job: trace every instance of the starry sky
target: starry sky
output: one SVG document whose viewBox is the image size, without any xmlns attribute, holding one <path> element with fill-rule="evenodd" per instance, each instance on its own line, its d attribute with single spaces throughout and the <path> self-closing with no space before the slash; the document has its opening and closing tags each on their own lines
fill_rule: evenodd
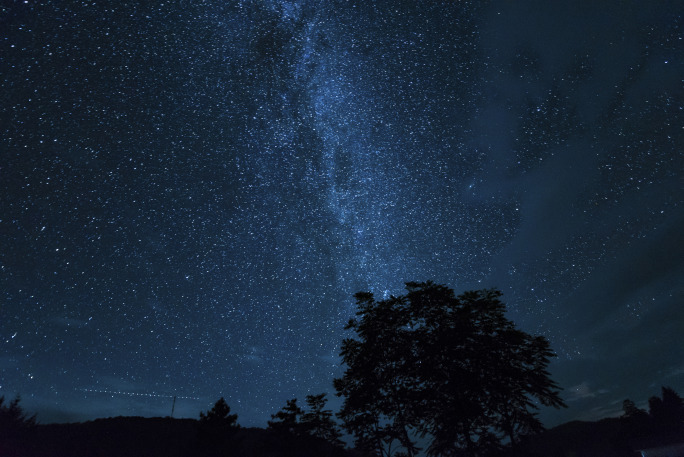
<svg viewBox="0 0 684 457">
<path fill-rule="evenodd" d="M 342 373 L 338 356 L 344 325 L 355 311 L 354 292 L 372 291 L 380 298 L 403 293 L 403 282 L 432 280 L 460 291 L 495 287 L 503 290 L 510 317 L 523 330 L 548 337 L 558 356 L 551 366 L 552 377 L 563 386 L 568 410 L 542 413 L 547 425 L 614 414 L 627 396 L 640 404 L 666 384 L 684 392 L 684 4 L 678 1 L 610 1 L 184 0 L 156 2 L 13 0 L 0 9 L 0 395 L 22 394 L 22 404 L 43 422 L 66 422 L 121 415 L 166 416 L 176 395 L 175 417 L 196 417 L 223 395 L 242 425 L 262 426 L 290 398 L 332 391 L 332 379 Z"/>
</svg>

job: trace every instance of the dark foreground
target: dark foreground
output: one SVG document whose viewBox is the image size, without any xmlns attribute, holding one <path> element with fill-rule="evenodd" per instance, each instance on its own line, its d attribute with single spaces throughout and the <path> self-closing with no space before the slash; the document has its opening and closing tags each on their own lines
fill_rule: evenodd
<svg viewBox="0 0 684 457">
<path fill-rule="evenodd" d="M 290 436 L 259 428 L 241 428 L 215 435 L 202 433 L 199 421 L 192 419 L 118 417 L 81 423 L 36 425 L 19 434 L 0 433 L 0 457 L 191 457 L 237 456 L 244 457 L 360 457 L 356 452 L 337 448 L 322 440 L 307 436 Z M 656 448 L 670 444 L 684 442 L 684 429 L 678 427 L 663 434 L 643 426 L 637 422 L 615 418 L 592 422 L 569 422 L 527 439 L 515 452 L 504 452 L 502 456 L 551 457 L 641 457 L 640 449 Z"/>
<path fill-rule="evenodd" d="M 575 421 L 560 425 L 535 436 L 529 437 L 514 451 L 503 454 L 508 457 L 642 457 L 641 450 L 650 450 L 642 455 L 651 456 L 659 456 L 678 457 L 683 454 L 662 453 L 659 449 L 677 443 L 684 443 L 684 424 L 674 427 L 653 427 L 643 421 L 620 418 L 608 418 L 593 422 Z"/>
<path fill-rule="evenodd" d="M 0 457 L 151 457 L 230 456 L 265 457 L 351 457 L 353 453 L 335 447 L 324 441 L 313 437 L 292 437 L 257 428 L 238 428 L 220 436 L 202 434 L 197 420 L 187 419 L 124 417 L 117 417 L 80 423 L 38 425 L 27 430 L 20 436 L 6 437 L 0 441 Z"/>
</svg>

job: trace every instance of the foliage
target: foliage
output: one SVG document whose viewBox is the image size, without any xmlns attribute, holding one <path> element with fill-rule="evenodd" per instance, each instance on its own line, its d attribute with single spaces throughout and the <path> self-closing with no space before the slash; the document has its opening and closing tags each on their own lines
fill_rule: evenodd
<svg viewBox="0 0 684 457">
<path fill-rule="evenodd" d="M 648 415 L 646 411 L 637 407 L 633 401 L 629 399 L 625 399 L 623 402 L 623 413 L 624 411 L 623 417 L 629 419 L 635 419 L 646 418 Z"/>
<path fill-rule="evenodd" d="M 200 411 L 200 425 L 209 425 L 212 427 L 217 427 L 229 429 L 239 427 L 237 423 L 238 414 L 230 414 L 230 408 L 222 396 L 215 404 L 214 407 L 205 414 Z"/>
<path fill-rule="evenodd" d="M 650 398 L 648 402 L 649 406 L 649 415 L 653 426 L 661 429 L 665 431 L 675 431 L 684 427 L 684 401 L 672 388 L 663 386 L 661 389 L 661 398 L 654 396 Z"/>
<path fill-rule="evenodd" d="M 29 416 L 20 405 L 21 398 L 18 394 L 13 400 L 6 404 L 4 396 L 0 396 L 0 455 L 17 456 L 24 455 L 26 452 L 34 443 L 32 436 L 36 428 L 36 415 Z"/>
<path fill-rule="evenodd" d="M 324 408 L 327 402 L 326 394 L 322 393 L 317 395 L 307 395 L 306 400 L 308 410 L 304 411 L 297 404 L 297 399 L 292 399 L 287 401 L 285 406 L 278 412 L 271 416 L 273 420 L 268 422 L 268 427 L 273 430 L 286 433 L 295 436 L 310 435 L 327 441 L 337 447 L 344 447 L 344 443 L 340 439 L 342 435 L 333 417 L 332 411 Z"/>
<path fill-rule="evenodd" d="M 298 435 L 304 432 L 301 422 L 301 418 L 304 414 L 302 409 L 297 404 L 297 400 L 295 397 L 294 399 L 288 400 L 283 408 L 275 414 L 270 417 L 274 420 L 268 421 L 268 428 L 279 432 L 283 432 L 295 435 Z"/>
<path fill-rule="evenodd" d="M 341 439 L 342 434 L 333 418 L 332 410 L 324 409 L 327 402 L 326 394 L 322 393 L 317 395 L 307 395 L 306 402 L 309 410 L 302 415 L 302 423 L 305 429 L 308 434 L 325 440 L 334 445 L 340 447 L 345 447 Z"/>
<path fill-rule="evenodd" d="M 499 299 L 501 293 L 494 290 L 471 291 L 456 297 L 452 289 L 439 284 L 407 282 L 407 295 L 376 301 L 371 293 L 357 293 L 357 319 L 352 319 L 345 328 L 355 331 L 357 338 L 344 339 L 341 354 L 348 368 L 342 378 L 333 380 L 337 393 L 345 399 L 339 415 L 347 430 L 355 436 L 357 447 L 370 455 L 415 455 L 420 450 L 416 445 L 417 436 L 428 437 L 430 455 L 457 455 L 465 451 L 470 455 L 478 455 L 501 448 L 506 441 L 514 443 L 523 435 L 539 431 L 543 428 L 535 413 L 540 405 L 558 407 L 565 406 L 559 396 L 558 387 L 550 378 L 546 369 L 553 354 L 546 339 L 520 331 L 505 316 L 505 306 Z"/>
<path fill-rule="evenodd" d="M 624 414 L 621 418 L 625 438 L 637 443 L 634 447 L 654 447 L 653 442 L 667 443 L 674 442 L 680 442 L 684 437 L 684 401 L 671 387 L 661 387 L 662 397 L 653 396 L 648 399 L 649 410 L 639 409 L 631 399 L 624 400 L 623 405 Z"/>
<path fill-rule="evenodd" d="M 13 438 L 30 429 L 36 425 L 36 418 L 35 414 L 31 416 L 24 412 L 23 408 L 19 405 L 21 398 L 18 394 L 14 399 L 6 405 L 4 396 L 0 396 L 0 439 Z"/>
<path fill-rule="evenodd" d="M 237 423 L 238 414 L 230 414 L 230 408 L 222 396 L 215 404 L 212 409 L 204 413 L 200 411 L 200 417 L 197 435 L 198 443 L 198 455 L 230 455 L 229 448 L 230 439 L 240 427 Z"/>
</svg>

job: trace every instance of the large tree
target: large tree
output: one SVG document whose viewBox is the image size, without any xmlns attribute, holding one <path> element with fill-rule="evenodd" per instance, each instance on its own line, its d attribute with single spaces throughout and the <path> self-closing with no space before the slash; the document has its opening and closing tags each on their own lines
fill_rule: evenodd
<svg viewBox="0 0 684 457">
<path fill-rule="evenodd" d="M 509 443 L 514 444 L 522 435 L 542 430 L 542 425 L 535 414 L 539 405 L 562 407 L 558 386 L 550 379 L 547 366 L 553 354 L 547 339 L 520 331 L 505 315 L 505 306 L 499 299 L 501 293 L 494 290 L 471 291 L 458 296 L 448 287 L 429 282 L 417 283 L 407 283 L 407 295 L 376 301 L 371 293 L 357 293 L 357 318 L 350 320 L 345 329 L 355 331 L 356 337 L 343 340 L 341 355 L 347 368 L 342 378 L 334 380 L 335 389 L 345 399 L 339 415 L 348 431 L 355 436 L 357 447 L 372 455 L 415 455 L 419 450 L 416 444 L 417 436 L 423 436 L 428 444 L 427 452 L 431 455 L 457 455 L 465 450 L 470 455 L 480 455 Z"/>
</svg>

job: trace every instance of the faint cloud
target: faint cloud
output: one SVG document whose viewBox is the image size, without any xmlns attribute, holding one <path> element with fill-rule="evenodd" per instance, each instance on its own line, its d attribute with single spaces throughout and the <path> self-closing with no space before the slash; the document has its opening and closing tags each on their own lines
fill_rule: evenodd
<svg viewBox="0 0 684 457">
<path fill-rule="evenodd" d="M 319 354 L 318 359 L 330 365 L 336 366 L 340 366 L 341 364 L 341 359 L 338 355 L 333 353 L 329 353 L 329 354 L 320 355 Z"/>
<path fill-rule="evenodd" d="M 565 398 L 565 401 L 570 402 L 576 401 L 589 398 L 594 398 L 600 395 L 607 393 L 608 391 L 603 389 L 597 390 L 592 389 L 587 381 L 583 382 L 567 389 L 569 397 Z"/>
<path fill-rule="evenodd" d="M 618 417 L 623 414 L 622 405 L 622 400 L 618 401 L 614 401 L 607 405 L 596 406 L 588 410 L 578 417 L 579 420 L 593 421 L 598 420 L 609 417 Z"/>
<path fill-rule="evenodd" d="M 684 366 L 679 367 L 675 368 L 670 372 L 670 373 L 665 376 L 665 378 L 679 377 L 684 375 Z"/>
</svg>

